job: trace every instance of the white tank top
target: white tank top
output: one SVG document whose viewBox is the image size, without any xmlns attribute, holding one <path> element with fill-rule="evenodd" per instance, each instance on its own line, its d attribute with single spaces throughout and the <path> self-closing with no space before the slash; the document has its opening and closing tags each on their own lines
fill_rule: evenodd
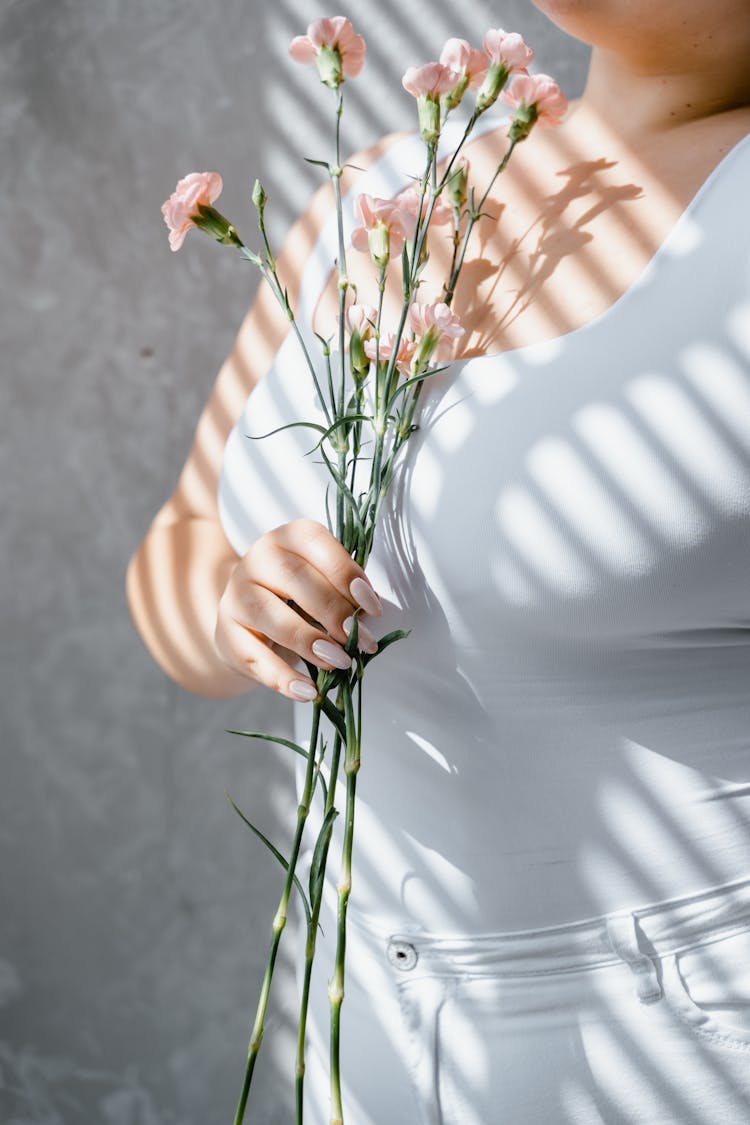
<svg viewBox="0 0 750 1125">
<path fill-rule="evenodd" d="M 364 746 L 359 781 L 351 910 L 406 926 L 476 933 L 545 926 L 663 900 L 748 875 L 750 864 L 750 137 L 745 137 L 717 166 L 638 280 L 603 315 L 558 339 L 459 362 L 426 384 L 418 433 L 411 438 L 367 569 L 387 608 L 374 631 L 409 628 L 412 633 L 373 662 L 365 678 Z M 268 529 L 304 514 L 324 521 L 325 469 L 307 456 L 311 432 L 297 429 L 257 442 L 247 439 L 290 421 L 321 416 L 297 343 L 289 336 L 227 441 L 218 503 L 225 533 L 240 556 Z M 422 164 L 422 143 L 415 136 L 400 142 L 361 178 L 346 200 L 349 230 L 355 193 L 392 196 Z M 299 317 L 308 323 L 336 251 L 333 216 L 306 266 Z M 299 740 L 309 732 L 310 705 L 295 706 Z"/>
</svg>

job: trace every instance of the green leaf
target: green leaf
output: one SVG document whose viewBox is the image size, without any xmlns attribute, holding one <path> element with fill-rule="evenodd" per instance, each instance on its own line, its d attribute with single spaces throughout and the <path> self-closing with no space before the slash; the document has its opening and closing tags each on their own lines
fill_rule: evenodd
<svg viewBox="0 0 750 1125">
<path fill-rule="evenodd" d="M 369 415 L 358 413 L 344 415 L 337 419 L 322 435 L 319 441 L 310 452 L 319 448 L 321 442 L 330 437 L 333 432 L 338 428 L 352 423 L 358 421 L 372 421 L 372 417 Z"/>
<path fill-rule="evenodd" d="M 318 424 L 309 422 L 299 421 L 286 424 L 277 428 L 262 435 L 251 435 L 246 433 L 244 436 L 251 440 L 261 440 L 288 429 L 298 427 L 314 428 L 322 434 L 325 433 L 325 428 Z"/>
<path fill-rule="evenodd" d="M 331 338 L 327 339 L 317 332 L 314 332 L 314 334 L 320 343 L 323 349 L 324 355 L 330 356 L 330 341 Z"/>
<path fill-rule="evenodd" d="M 229 794 L 225 789 L 225 796 L 232 807 L 241 819 L 272 853 L 285 870 L 289 871 L 289 863 L 280 852 L 260 830 L 252 824 L 231 798 Z M 302 900 L 308 925 L 311 923 L 311 909 L 300 880 L 294 874 L 293 879 Z"/>
<path fill-rule="evenodd" d="M 323 167 L 330 171 L 330 164 L 326 161 L 304 157 L 303 159 L 310 164 Z"/>
<path fill-rule="evenodd" d="M 338 814 L 338 810 L 332 807 L 326 815 L 317 838 L 313 853 L 309 878 L 309 892 L 311 904 L 315 902 L 322 888 L 326 867 L 327 852 L 332 830 L 333 822 Z"/>
<path fill-rule="evenodd" d="M 378 642 L 378 649 L 376 653 L 370 654 L 362 654 L 362 661 L 365 666 L 368 663 L 383 652 L 389 646 L 397 641 L 405 638 L 409 635 L 411 630 L 395 630 L 382 637 Z"/>
<path fill-rule="evenodd" d="M 321 454 L 331 475 L 352 511 L 358 530 L 362 535 L 365 531 L 356 500 L 346 482 L 335 467 L 321 445 L 320 450 Z"/>
<path fill-rule="evenodd" d="M 359 628 L 358 616 L 362 612 L 360 608 L 356 608 L 353 612 L 352 617 L 353 621 L 352 628 L 344 647 L 348 655 L 352 656 L 356 655 L 357 651 Z"/>
<path fill-rule="evenodd" d="M 343 715 L 328 698 L 324 698 L 321 705 L 323 712 L 341 736 L 342 740 L 346 743 L 346 727 Z"/>
<path fill-rule="evenodd" d="M 444 365 L 439 367 L 431 369 L 418 375 L 412 377 L 400 384 L 388 402 L 386 410 L 390 412 L 396 399 L 405 391 L 413 385 L 420 383 L 431 376 L 441 371 L 445 370 L 448 365 Z"/>
<path fill-rule="evenodd" d="M 225 733 L 232 734 L 248 738 L 270 741 L 286 747 L 292 750 L 306 759 L 308 758 L 308 752 L 304 748 L 292 741 L 276 736 L 264 733 L 243 731 L 231 729 L 226 729 Z"/>
<path fill-rule="evenodd" d="M 330 484 L 327 483 L 325 495 L 325 510 L 327 526 L 330 534 L 335 535 L 333 527 L 333 522 L 330 509 L 329 498 L 329 492 Z"/>
</svg>

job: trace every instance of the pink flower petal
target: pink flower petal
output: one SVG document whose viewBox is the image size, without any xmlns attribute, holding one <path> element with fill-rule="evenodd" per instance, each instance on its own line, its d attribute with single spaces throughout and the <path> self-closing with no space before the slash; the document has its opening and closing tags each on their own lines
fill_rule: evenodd
<svg viewBox="0 0 750 1125">
<path fill-rule="evenodd" d="M 223 189 L 223 183 L 221 175 L 215 172 L 192 172 L 179 181 L 174 191 L 162 206 L 161 211 L 169 230 L 169 240 L 171 249 L 176 250 L 181 247 L 187 232 L 193 224 L 193 218 L 198 212 L 198 205 L 212 205 Z"/>
<path fill-rule="evenodd" d="M 514 108 L 518 108 L 522 103 L 528 106 L 536 104 L 538 114 L 537 123 L 543 127 L 550 127 L 559 123 L 567 109 L 568 102 L 555 80 L 549 76 L 541 74 L 531 75 L 518 75 L 514 76 L 500 95 L 500 100 Z"/>
<path fill-rule="evenodd" d="M 456 38 L 447 40 L 441 52 L 440 63 L 460 74 L 469 78 L 469 89 L 475 89 L 480 85 L 486 72 L 488 64 L 486 56 L 479 50 L 472 48 L 468 41 Z"/>
<path fill-rule="evenodd" d="M 532 49 L 527 46 L 520 34 L 505 32 L 502 28 L 488 30 L 483 42 L 483 48 L 491 62 L 497 65 L 503 65 L 510 71 L 527 67 L 533 61 L 534 53 Z"/>
<path fill-rule="evenodd" d="M 315 47 L 309 37 L 305 36 L 297 36 L 289 43 L 289 53 L 294 60 L 300 63 L 306 64 L 314 61 L 317 52 Z"/>
<path fill-rule="evenodd" d="M 402 84 L 404 89 L 415 97 L 426 96 L 437 99 L 442 94 L 454 89 L 461 80 L 462 74 L 438 62 L 431 62 L 419 67 L 409 67 L 402 77 Z"/>
</svg>

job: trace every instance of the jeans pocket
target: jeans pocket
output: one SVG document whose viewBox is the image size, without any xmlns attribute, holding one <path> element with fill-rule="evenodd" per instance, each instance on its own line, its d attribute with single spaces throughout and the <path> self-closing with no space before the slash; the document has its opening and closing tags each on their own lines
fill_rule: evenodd
<svg viewBox="0 0 750 1125">
<path fill-rule="evenodd" d="M 724 1046 L 750 1051 L 750 920 L 738 928 L 697 945 L 662 958 L 663 983 L 665 998 L 681 1019 L 698 1036 Z"/>
</svg>

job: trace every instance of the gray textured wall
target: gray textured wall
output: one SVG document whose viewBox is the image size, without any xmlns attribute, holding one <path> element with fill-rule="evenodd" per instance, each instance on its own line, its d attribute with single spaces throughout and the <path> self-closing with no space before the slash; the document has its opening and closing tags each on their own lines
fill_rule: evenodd
<svg viewBox="0 0 750 1125">
<path fill-rule="evenodd" d="M 0 457 L 2 553 L 2 777 L 0 815 L 3 896 L 0 923 L 0 1120 L 8 1125 L 220 1125 L 231 1120 L 281 873 L 225 804 L 224 787 L 282 840 L 294 808 L 286 764 L 223 733 L 228 726 L 287 727 L 286 706 L 268 695 L 218 704 L 192 697 L 168 681 L 150 660 L 129 621 L 122 586 L 129 557 L 176 481 L 202 404 L 252 295 L 256 278 L 232 255 L 194 234 L 179 257 L 170 254 L 159 208 L 179 177 L 192 169 L 217 168 L 226 177 L 222 208 L 250 230 L 249 188 L 258 173 L 269 187 L 272 234 L 279 237 L 318 179 L 299 159 L 295 127 L 304 104 L 307 155 L 326 153 L 328 91 L 286 58 L 286 42 L 323 11 L 305 0 L 219 0 L 3 0 L 0 4 L 0 212 L 5 290 L 0 315 L 3 366 Z M 587 51 L 561 37 L 525 0 L 512 0 L 501 9 L 477 0 L 458 18 L 446 0 L 400 4 L 339 4 L 368 39 L 367 79 L 355 86 L 344 128 L 345 148 L 355 149 L 387 130 L 407 127 L 414 104 L 399 88 L 404 66 L 434 57 L 449 33 L 478 40 L 487 26 L 521 29 L 537 50 L 538 68 L 557 74 L 569 96 L 581 90 Z M 251 1120 L 272 1124 L 291 1120 L 291 981 L 283 960 Z"/>
</svg>

